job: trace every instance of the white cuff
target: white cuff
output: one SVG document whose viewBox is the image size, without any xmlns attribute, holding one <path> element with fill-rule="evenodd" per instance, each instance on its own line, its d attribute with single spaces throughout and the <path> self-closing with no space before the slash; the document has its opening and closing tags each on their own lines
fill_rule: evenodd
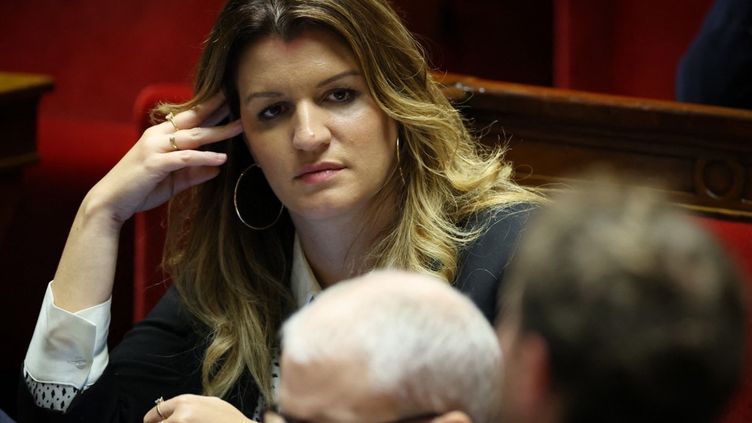
<svg viewBox="0 0 752 423">
<path fill-rule="evenodd" d="M 24 363 L 25 371 L 37 382 L 71 385 L 79 389 L 92 385 L 100 377 L 108 363 L 107 339 L 109 328 L 111 299 L 92 307 L 72 313 L 55 306 L 51 287 L 52 281 L 47 288 L 33 336 L 28 349 Z"/>
</svg>

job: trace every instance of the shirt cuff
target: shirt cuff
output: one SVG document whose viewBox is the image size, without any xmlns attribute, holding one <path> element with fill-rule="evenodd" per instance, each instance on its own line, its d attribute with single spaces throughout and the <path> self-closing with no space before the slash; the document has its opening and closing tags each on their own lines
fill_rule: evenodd
<svg viewBox="0 0 752 423">
<path fill-rule="evenodd" d="M 71 385 L 79 389 L 92 385 L 101 375 L 108 364 L 107 336 L 109 331 L 111 298 L 105 302 L 77 312 L 72 313 L 55 306 L 50 282 L 46 291 L 36 326 L 24 362 L 25 371 L 37 382 Z"/>
</svg>

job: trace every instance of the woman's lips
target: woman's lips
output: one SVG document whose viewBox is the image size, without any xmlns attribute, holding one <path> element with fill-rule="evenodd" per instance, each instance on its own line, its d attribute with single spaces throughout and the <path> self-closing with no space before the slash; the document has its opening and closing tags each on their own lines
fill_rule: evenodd
<svg viewBox="0 0 752 423">
<path fill-rule="evenodd" d="M 345 167 L 341 165 L 333 163 L 320 163 L 312 165 L 307 165 L 302 168 L 294 178 L 298 179 L 306 183 L 311 183 L 311 184 L 323 182 L 333 177 Z"/>
</svg>

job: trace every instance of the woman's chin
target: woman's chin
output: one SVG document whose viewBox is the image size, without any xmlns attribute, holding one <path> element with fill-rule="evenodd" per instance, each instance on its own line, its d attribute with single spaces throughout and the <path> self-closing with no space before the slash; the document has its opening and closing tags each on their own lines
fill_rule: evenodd
<svg viewBox="0 0 752 423">
<path fill-rule="evenodd" d="M 328 205 L 312 205 L 302 207 L 290 212 L 291 215 L 295 221 L 301 220 L 308 222 L 325 221 L 333 219 L 343 215 L 346 211 L 341 208 Z"/>
<path fill-rule="evenodd" d="M 322 202 L 318 203 L 313 203 L 303 204 L 290 211 L 294 221 L 317 222 L 330 222 L 335 219 L 347 218 L 348 216 L 357 217 L 357 208 L 353 203 L 335 202 Z"/>
</svg>

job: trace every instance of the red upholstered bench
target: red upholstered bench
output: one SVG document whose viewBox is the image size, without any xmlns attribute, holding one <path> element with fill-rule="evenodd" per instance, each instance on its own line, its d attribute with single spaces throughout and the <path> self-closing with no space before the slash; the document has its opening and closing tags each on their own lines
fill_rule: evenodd
<svg viewBox="0 0 752 423">
<path fill-rule="evenodd" d="M 166 211 L 166 204 L 155 209 L 137 214 L 134 218 L 134 264 L 133 311 L 134 322 L 143 318 L 165 292 L 169 286 L 169 277 L 162 272 L 161 261 L 165 237 Z M 186 85 L 174 84 L 154 84 L 146 87 L 140 91 L 135 101 L 133 113 L 134 119 L 140 132 L 152 125 L 151 112 L 159 103 L 167 102 L 172 103 L 180 103 L 189 100 L 192 95 L 192 89 Z"/>
</svg>

